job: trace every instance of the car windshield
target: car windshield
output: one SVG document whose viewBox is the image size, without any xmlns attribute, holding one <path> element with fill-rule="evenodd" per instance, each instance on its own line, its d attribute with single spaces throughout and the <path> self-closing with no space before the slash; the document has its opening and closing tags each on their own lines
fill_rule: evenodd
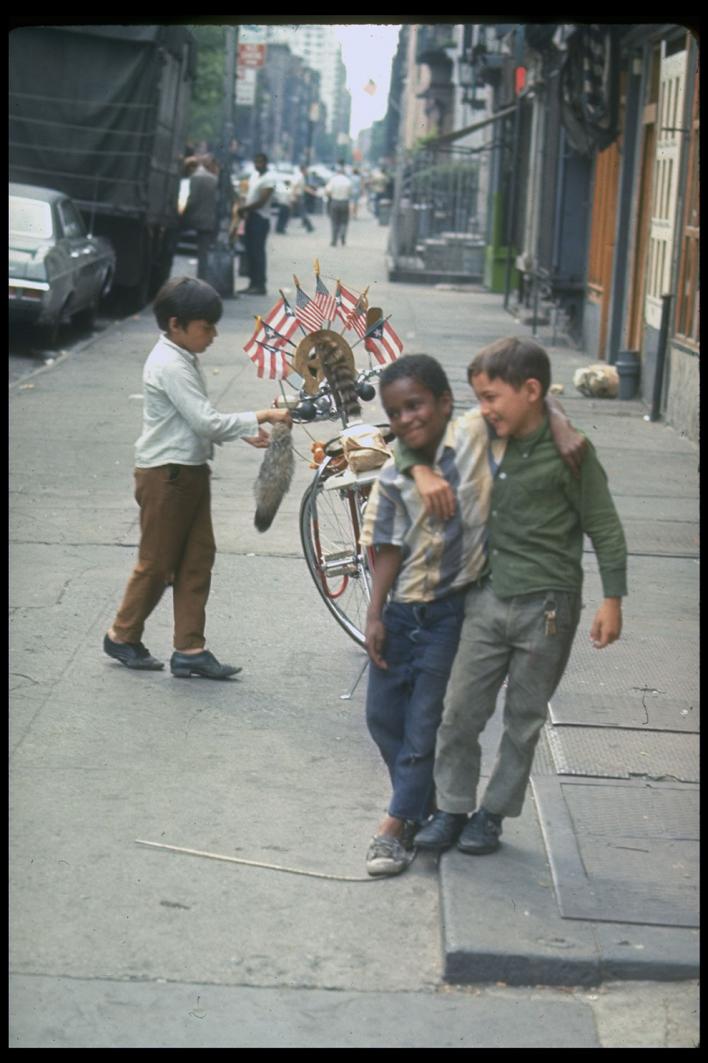
<svg viewBox="0 0 708 1063">
<path fill-rule="evenodd" d="M 43 239 L 51 238 L 53 230 L 50 203 L 13 196 L 9 197 L 9 229 L 11 233 Z"/>
</svg>

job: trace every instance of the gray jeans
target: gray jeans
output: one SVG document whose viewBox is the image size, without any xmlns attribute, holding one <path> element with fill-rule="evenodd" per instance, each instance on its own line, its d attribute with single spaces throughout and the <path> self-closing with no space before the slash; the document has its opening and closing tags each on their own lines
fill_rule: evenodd
<svg viewBox="0 0 708 1063">
<path fill-rule="evenodd" d="M 508 676 L 504 713 L 504 728 L 493 771 L 481 803 L 490 812 L 505 816 L 518 816 L 522 808 L 536 745 L 546 717 L 548 702 L 565 670 L 580 615 L 581 603 L 578 593 L 554 591 L 499 600 L 489 581 L 468 591 L 460 640 L 446 695 L 443 715 L 437 737 L 434 775 L 438 807 L 450 813 L 469 813 L 476 809 L 481 759 L 479 736 L 496 708 L 497 694 Z M 555 609 L 554 619 L 546 618 Z"/>
</svg>

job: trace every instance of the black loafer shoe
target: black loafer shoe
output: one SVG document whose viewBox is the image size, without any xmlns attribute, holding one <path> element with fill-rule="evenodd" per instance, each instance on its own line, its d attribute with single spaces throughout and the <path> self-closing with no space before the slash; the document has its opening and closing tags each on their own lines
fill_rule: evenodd
<svg viewBox="0 0 708 1063">
<path fill-rule="evenodd" d="M 187 654 L 176 651 L 172 654 L 170 665 L 173 676 L 184 678 L 193 676 L 212 679 L 226 679 L 240 672 L 242 667 L 220 664 L 210 651 L 205 650 L 197 654 Z"/>
<path fill-rule="evenodd" d="M 441 851 L 448 849 L 456 842 L 466 823 L 468 818 L 466 814 L 454 814 L 439 810 L 433 816 L 415 835 L 415 847 L 426 850 Z"/>
<path fill-rule="evenodd" d="M 160 670 L 164 669 L 164 663 L 156 660 L 142 643 L 119 643 L 113 640 L 106 633 L 103 643 L 103 648 L 105 653 L 131 669 L 140 670 Z"/>
<path fill-rule="evenodd" d="M 482 855 L 496 851 L 500 845 L 499 837 L 502 832 L 502 816 L 490 813 L 482 807 L 471 816 L 458 841 L 458 849 L 464 853 L 471 855 Z"/>
</svg>

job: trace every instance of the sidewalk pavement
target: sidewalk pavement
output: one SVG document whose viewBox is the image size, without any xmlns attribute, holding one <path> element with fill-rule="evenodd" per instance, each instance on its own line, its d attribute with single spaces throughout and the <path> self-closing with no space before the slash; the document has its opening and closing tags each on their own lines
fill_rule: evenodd
<svg viewBox="0 0 708 1063">
<path fill-rule="evenodd" d="M 597 447 L 627 533 L 631 557 L 622 641 L 599 653 L 588 648 L 588 627 L 601 590 L 593 553 L 586 551 L 585 611 L 569 666 L 553 702 L 523 815 L 504 824 L 503 846 L 496 855 L 478 860 L 450 851 L 439 863 L 420 853 L 408 873 L 387 882 L 343 883 L 341 877 L 364 878 L 364 852 L 387 798 L 387 779 L 363 723 L 363 682 L 348 701 L 339 700 L 361 670 L 362 654 L 330 619 L 305 571 L 297 528 L 299 500 L 312 475 L 307 462 L 311 438 L 335 435 L 332 426 L 295 430 L 300 455 L 292 487 L 270 531 L 262 537 L 253 527 L 252 487 L 263 453 L 237 444 L 218 451 L 212 480 L 218 552 L 209 611 L 209 645 L 220 658 L 244 665 L 243 675 L 229 684 L 181 683 L 162 673 L 136 676 L 102 656 L 100 645 L 134 560 L 138 530 L 132 495 L 132 451 L 140 426 L 141 368 L 156 333 L 149 307 L 10 390 L 11 500 L 11 723 L 12 951 L 18 1048 L 41 1028 L 44 1044 L 64 1045 L 63 1005 L 42 984 L 79 987 L 83 980 L 434 995 L 442 984 L 492 983 L 522 986 L 593 986 L 619 979 L 668 980 L 697 977 L 698 517 L 697 448 L 661 423 L 649 423 L 641 402 L 585 399 L 572 386 L 573 370 L 595 359 L 568 347 L 549 348 L 564 407 Z M 311 260 L 319 256 L 324 281 L 332 288 L 339 277 L 389 313 L 409 352 L 429 351 L 445 363 L 460 406 L 471 402 L 464 369 L 475 349 L 499 335 L 530 333 L 502 308 L 501 297 L 477 289 L 388 284 L 383 266 L 384 229 L 364 221 L 351 225 L 347 248 L 330 249 L 323 226 L 310 238 L 293 232 L 269 242 L 271 298 L 242 297 L 226 303 L 220 338 L 204 358 L 212 399 L 222 411 L 269 406 L 277 387 L 259 379 L 242 350 L 256 313 L 266 312 L 295 272 L 312 295 Z M 164 602 L 151 619 L 145 642 L 163 660 L 170 654 L 170 610 Z M 235 857 L 257 865 L 242 867 L 139 846 L 139 839 Z M 485 770 L 489 770 L 501 726 L 496 716 L 485 734 Z M 329 875 L 330 882 L 268 870 L 270 864 Z M 526 1034 L 503 1036 L 495 1044 L 543 1044 Z"/>
</svg>

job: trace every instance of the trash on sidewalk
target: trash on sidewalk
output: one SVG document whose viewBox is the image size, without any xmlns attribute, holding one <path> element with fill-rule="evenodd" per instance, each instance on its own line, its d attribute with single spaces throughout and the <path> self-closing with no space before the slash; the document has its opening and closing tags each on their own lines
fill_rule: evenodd
<svg viewBox="0 0 708 1063">
<path fill-rule="evenodd" d="M 589 397 L 613 398 L 617 396 L 619 388 L 619 377 L 615 367 L 604 363 L 594 363 L 586 367 L 576 370 L 573 376 L 573 384 L 581 393 Z"/>
</svg>

